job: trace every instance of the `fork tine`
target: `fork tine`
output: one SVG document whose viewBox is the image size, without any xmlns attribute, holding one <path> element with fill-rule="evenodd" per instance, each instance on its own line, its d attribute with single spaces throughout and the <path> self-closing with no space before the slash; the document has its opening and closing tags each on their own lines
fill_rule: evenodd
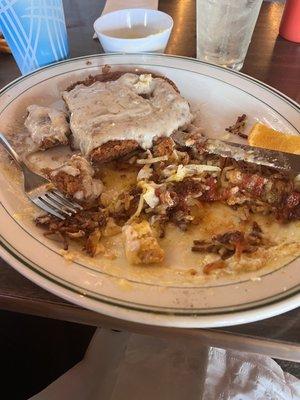
<svg viewBox="0 0 300 400">
<path fill-rule="evenodd" d="M 39 196 L 39 199 L 49 207 L 53 208 L 54 210 L 59 212 L 60 213 L 64 215 L 71 216 L 72 216 L 72 213 L 62 208 L 58 207 L 56 203 L 51 200 L 51 199 L 46 197 L 45 194 Z"/>
<path fill-rule="evenodd" d="M 67 206 L 79 209 L 80 210 L 84 209 L 83 208 L 82 206 L 77 203 L 73 201 L 72 202 L 70 201 L 61 193 L 55 190 L 52 190 L 51 193 L 55 195 L 60 200 L 66 204 Z"/>
<path fill-rule="evenodd" d="M 65 202 L 57 196 L 51 192 L 47 192 L 46 191 L 45 196 L 50 199 L 60 208 L 62 208 L 61 207 L 67 211 L 69 211 L 73 213 L 75 213 L 79 210 L 74 207 L 70 207 L 72 206 L 67 205 L 67 202 Z"/>
<path fill-rule="evenodd" d="M 57 217 L 62 220 L 65 220 L 65 217 L 58 212 L 58 211 L 51 208 L 43 202 L 38 198 L 37 197 L 33 197 L 31 198 L 30 198 L 33 203 L 37 205 L 37 206 L 50 214 L 51 214 Z"/>
</svg>

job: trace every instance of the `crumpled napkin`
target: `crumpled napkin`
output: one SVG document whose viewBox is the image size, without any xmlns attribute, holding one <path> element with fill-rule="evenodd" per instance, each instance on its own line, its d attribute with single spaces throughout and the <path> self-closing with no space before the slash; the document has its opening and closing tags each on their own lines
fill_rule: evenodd
<svg viewBox="0 0 300 400">
<path fill-rule="evenodd" d="M 149 400 L 222 400 L 300 400 L 300 381 L 288 373 L 284 373 L 278 364 L 269 357 L 216 348 L 207 348 L 198 344 L 187 342 L 177 339 L 166 339 L 101 329 L 97 329 L 83 360 L 30 400 L 134 400 L 138 399 Z"/>
<path fill-rule="evenodd" d="M 300 380 L 289 374 L 284 372 L 281 368 L 274 360 L 269 357 L 261 355 L 216 348 L 209 348 L 208 360 L 205 383 L 205 387 L 203 399 L 208 400 L 291 400 L 300 400 Z"/>
</svg>

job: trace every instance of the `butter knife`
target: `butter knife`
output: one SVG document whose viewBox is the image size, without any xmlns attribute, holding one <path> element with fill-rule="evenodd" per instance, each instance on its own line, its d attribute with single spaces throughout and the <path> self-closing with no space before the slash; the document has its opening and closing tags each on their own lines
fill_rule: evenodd
<svg viewBox="0 0 300 400">
<path fill-rule="evenodd" d="M 241 161 L 264 166 L 297 175 L 300 174 L 300 155 L 296 154 L 288 153 L 256 147 L 237 143 L 207 138 L 200 136 L 196 139 L 186 136 L 181 132 L 177 132 L 172 135 L 173 140 L 182 146 L 196 149 L 195 144 L 196 140 L 201 145 L 200 148 L 205 152 L 223 157 L 228 157 L 237 161 Z"/>
</svg>

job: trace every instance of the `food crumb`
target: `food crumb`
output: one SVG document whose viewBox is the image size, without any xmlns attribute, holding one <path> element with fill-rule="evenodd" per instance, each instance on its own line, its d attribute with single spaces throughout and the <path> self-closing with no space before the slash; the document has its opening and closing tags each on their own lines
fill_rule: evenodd
<svg viewBox="0 0 300 400">
<path fill-rule="evenodd" d="M 63 249 L 58 252 L 66 259 L 64 260 L 66 260 L 70 262 L 73 262 L 75 258 L 75 254 L 73 254 L 69 251 L 67 250 L 63 250 Z"/>
<path fill-rule="evenodd" d="M 13 214 L 13 217 L 16 221 L 20 221 L 26 218 L 27 217 L 31 217 L 33 212 L 33 208 L 31 207 L 26 207 L 20 212 L 18 212 Z"/>
<path fill-rule="evenodd" d="M 21 220 L 22 216 L 20 213 L 15 213 L 11 216 L 13 216 L 13 220 L 14 219 L 17 221 Z"/>
<path fill-rule="evenodd" d="M 118 285 L 123 289 L 127 290 L 131 290 L 132 288 L 132 284 L 126 279 L 123 278 L 118 280 Z"/>
<path fill-rule="evenodd" d="M 110 251 L 106 251 L 103 255 L 103 257 L 107 258 L 108 259 L 113 260 L 117 258 L 117 256 L 114 252 Z"/>
<path fill-rule="evenodd" d="M 247 118 L 246 114 L 242 114 L 242 115 L 238 117 L 235 123 L 224 130 L 226 131 L 233 134 L 245 139 L 249 138 L 248 137 L 244 132 L 246 126 L 246 122 Z"/>
<path fill-rule="evenodd" d="M 191 269 L 188 271 L 190 275 L 194 276 L 198 273 L 197 272 L 196 270 L 192 268 L 193 269 Z"/>
<path fill-rule="evenodd" d="M 102 68 L 102 74 L 106 74 L 111 72 L 111 66 L 107 64 L 105 64 Z"/>
<path fill-rule="evenodd" d="M 223 140 L 227 140 L 230 139 L 230 133 L 228 133 L 226 134 L 221 137 Z"/>
</svg>

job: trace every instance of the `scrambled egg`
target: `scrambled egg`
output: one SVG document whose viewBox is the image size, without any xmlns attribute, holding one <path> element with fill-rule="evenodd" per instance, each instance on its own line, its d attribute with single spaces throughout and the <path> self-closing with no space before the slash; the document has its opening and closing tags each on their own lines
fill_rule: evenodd
<svg viewBox="0 0 300 400">
<path fill-rule="evenodd" d="M 130 225 L 125 225 L 123 228 L 123 237 L 125 249 L 125 253 L 128 261 L 132 264 L 148 264 L 159 263 L 163 261 L 164 257 L 164 251 L 159 245 L 148 222 L 145 220 L 139 223 L 133 223 Z"/>
</svg>

